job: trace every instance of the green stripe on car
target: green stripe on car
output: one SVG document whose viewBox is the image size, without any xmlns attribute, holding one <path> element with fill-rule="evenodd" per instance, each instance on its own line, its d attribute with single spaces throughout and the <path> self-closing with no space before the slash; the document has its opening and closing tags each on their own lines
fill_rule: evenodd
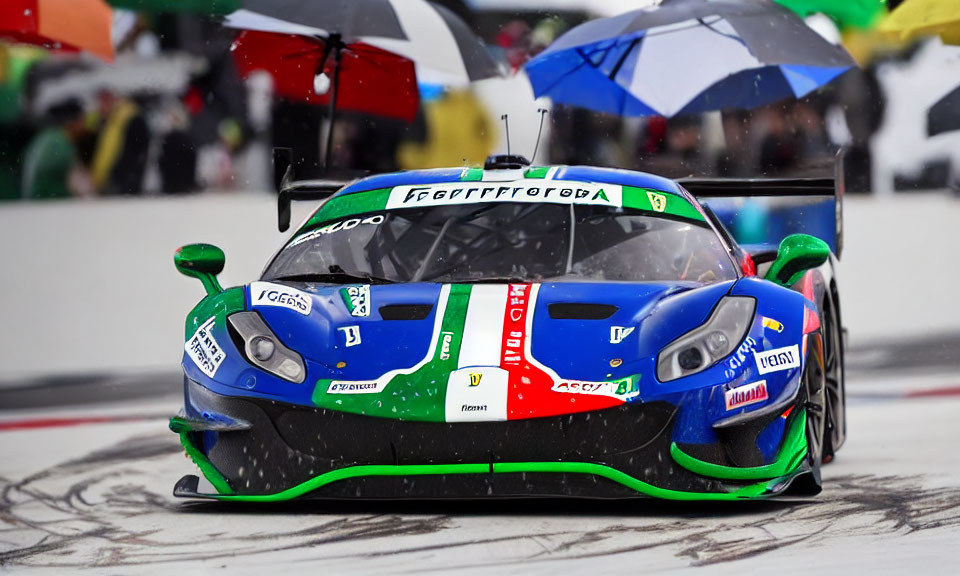
<svg viewBox="0 0 960 576">
<path fill-rule="evenodd" d="M 457 369 L 464 324 L 472 285 L 450 285 L 445 308 L 436 312 L 443 315 L 439 330 L 432 335 L 429 348 L 433 354 L 420 368 L 410 373 L 395 374 L 379 393 L 329 394 L 330 379 L 322 379 L 318 381 L 312 394 L 312 402 L 319 407 L 358 414 L 404 420 L 432 421 L 439 422 L 445 421 L 445 398 L 449 373 Z M 444 340 L 449 334 L 449 341 Z"/>
<path fill-rule="evenodd" d="M 332 198 L 320 208 L 298 232 L 297 235 L 320 224 L 350 216 L 355 216 L 367 213 L 385 210 L 392 189 L 388 188 L 362 192 L 358 192 Z M 628 208 L 678 217 L 698 221 L 704 221 L 703 215 L 683 197 L 675 194 L 651 189 L 628 186 L 623 186 L 622 206 Z M 536 178 L 539 173 L 530 175 L 528 170 L 527 177 Z"/>
</svg>

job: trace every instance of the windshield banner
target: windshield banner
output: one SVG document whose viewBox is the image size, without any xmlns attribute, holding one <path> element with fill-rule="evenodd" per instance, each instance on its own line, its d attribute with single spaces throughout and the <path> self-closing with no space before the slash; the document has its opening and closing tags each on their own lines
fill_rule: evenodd
<svg viewBox="0 0 960 576">
<path fill-rule="evenodd" d="M 386 208 L 390 209 L 495 202 L 516 202 L 594 205 L 614 207 L 622 207 L 622 186 L 613 184 L 555 180 L 525 179 L 511 182 L 461 182 L 416 186 L 396 186 L 390 193 Z"/>
</svg>

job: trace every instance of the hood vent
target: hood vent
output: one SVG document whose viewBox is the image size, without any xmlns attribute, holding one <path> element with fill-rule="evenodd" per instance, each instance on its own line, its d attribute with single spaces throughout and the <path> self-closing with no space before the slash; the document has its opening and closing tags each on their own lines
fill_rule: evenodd
<svg viewBox="0 0 960 576">
<path fill-rule="evenodd" d="M 618 311 L 618 307 L 613 305 L 592 303 L 553 303 L 548 306 L 549 315 L 553 319 L 590 320 L 601 320 L 609 318 Z"/>
<path fill-rule="evenodd" d="M 394 304 L 392 305 L 386 305 L 379 308 L 379 312 L 383 320 L 422 320 L 428 317 L 433 307 L 431 304 Z"/>
</svg>

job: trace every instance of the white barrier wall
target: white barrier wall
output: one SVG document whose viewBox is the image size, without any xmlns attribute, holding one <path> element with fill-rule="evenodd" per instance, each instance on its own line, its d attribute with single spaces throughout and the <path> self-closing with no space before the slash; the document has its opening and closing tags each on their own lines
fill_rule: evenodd
<svg viewBox="0 0 960 576">
<path fill-rule="evenodd" d="M 220 281 L 227 287 L 255 278 L 283 239 L 276 227 L 276 197 L 266 194 L 209 194 L 183 198 L 102 199 L 93 201 L 55 201 L 36 203 L 0 204 L 0 270 L 3 276 L 0 305 L 0 380 L 37 375 L 141 369 L 176 369 L 182 352 L 184 316 L 204 294 L 200 283 L 177 273 L 171 259 L 177 247 L 192 242 L 210 242 L 223 248 L 228 258 Z"/>
<path fill-rule="evenodd" d="M 210 194 L 184 198 L 154 198 L 0 204 L 0 275 L 0 380 L 9 382 L 23 377 L 125 370 L 176 370 L 182 352 L 184 314 L 204 295 L 200 282 L 178 275 L 171 262 L 175 248 L 190 242 L 210 242 L 222 247 L 228 256 L 221 282 L 226 287 L 253 280 L 284 237 L 277 231 L 275 195 L 250 193 Z M 960 244 L 960 202 L 943 193 L 879 199 L 847 198 L 845 248 L 839 276 L 843 311 L 852 343 L 945 331 L 960 331 L 960 314 L 955 304 L 960 278 L 960 260 L 955 253 Z M 295 225 L 310 208 L 301 204 L 294 212 Z"/>
<path fill-rule="evenodd" d="M 947 192 L 926 192 L 875 198 L 847 197 L 845 205 L 845 240 L 838 282 L 841 294 L 841 305 L 851 344 L 858 346 L 874 340 L 921 336 L 960 331 L 960 253 L 960 199 Z"/>
</svg>

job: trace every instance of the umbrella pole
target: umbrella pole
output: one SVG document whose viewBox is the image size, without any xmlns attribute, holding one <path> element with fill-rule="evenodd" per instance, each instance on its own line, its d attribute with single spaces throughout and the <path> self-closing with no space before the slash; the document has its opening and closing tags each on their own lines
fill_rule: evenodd
<svg viewBox="0 0 960 576">
<path fill-rule="evenodd" d="M 327 41 L 334 52 L 334 67 L 331 82 L 331 96 L 329 106 L 329 118 L 325 149 L 324 171 L 328 173 L 331 167 L 333 136 L 337 101 L 343 44 L 339 34 L 331 34 Z"/>
</svg>

